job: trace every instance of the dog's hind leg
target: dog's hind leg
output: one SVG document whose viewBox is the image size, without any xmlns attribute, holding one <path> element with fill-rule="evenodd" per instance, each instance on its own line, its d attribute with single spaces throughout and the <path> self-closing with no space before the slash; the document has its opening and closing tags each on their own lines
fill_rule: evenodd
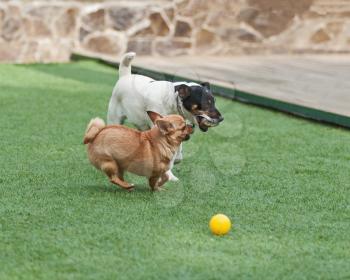
<svg viewBox="0 0 350 280">
<path fill-rule="evenodd" d="M 126 118 L 126 117 L 123 111 L 122 105 L 119 103 L 115 102 L 114 98 L 116 97 L 112 96 L 108 107 L 107 122 L 108 125 L 115 124 L 123 124 Z"/>
<path fill-rule="evenodd" d="M 132 190 L 134 185 L 128 183 L 123 180 L 123 172 L 120 170 L 119 169 L 116 163 L 117 162 L 110 160 L 112 161 L 108 161 L 102 164 L 101 169 L 102 171 L 106 173 L 106 174 L 109 178 L 111 183 L 115 184 L 123 188 L 128 190 Z"/>
<path fill-rule="evenodd" d="M 114 175 L 110 180 L 112 183 L 117 185 L 125 189 L 130 191 L 133 190 L 134 186 L 133 184 L 130 184 L 126 182 L 121 179 L 116 175 Z"/>
</svg>

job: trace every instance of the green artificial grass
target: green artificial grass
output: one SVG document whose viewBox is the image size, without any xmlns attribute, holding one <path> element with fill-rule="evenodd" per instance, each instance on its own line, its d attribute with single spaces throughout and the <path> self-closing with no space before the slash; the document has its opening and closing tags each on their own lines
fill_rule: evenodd
<svg viewBox="0 0 350 280">
<path fill-rule="evenodd" d="M 168 183 L 164 192 L 151 193 L 145 179 L 131 175 L 126 176 L 129 181 L 137 184 L 135 191 L 130 193 L 111 185 L 105 176 L 89 164 L 82 141 L 85 128 L 91 118 L 97 116 L 105 118 L 110 95 L 117 77 L 117 70 L 92 62 L 83 61 L 64 65 L 0 65 L 0 140 L 0 279 L 254 279 L 350 279 L 350 238 L 350 132 L 343 129 L 327 126 L 282 114 L 217 98 L 217 105 L 225 117 L 223 124 L 205 134 L 198 130 L 184 146 L 184 161 L 176 167 L 174 173 L 182 180 L 177 183 Z M 226 237 L 215 237 L 208 231 L 209 218 L 216 213 L 224 213 L 232 219 L 234 228 Z"/>
</svg>

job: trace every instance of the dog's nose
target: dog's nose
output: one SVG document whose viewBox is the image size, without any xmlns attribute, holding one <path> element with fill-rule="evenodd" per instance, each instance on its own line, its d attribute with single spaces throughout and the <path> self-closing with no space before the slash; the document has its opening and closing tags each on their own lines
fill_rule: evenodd
<svg viewBox="0 0 350 280">
<path fill-rule="evenodd" d="M 218 122 L 222 122 L 224 119 L 221 115 L 220 117 L 219 115 Z"/>
</svg>

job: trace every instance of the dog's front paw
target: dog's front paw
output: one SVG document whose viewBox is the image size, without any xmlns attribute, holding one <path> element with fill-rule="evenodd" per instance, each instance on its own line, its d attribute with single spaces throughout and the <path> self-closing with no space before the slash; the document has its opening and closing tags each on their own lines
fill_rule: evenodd
<svg viewBox="0 0 350 280">
<path fill-rule="evenodd" d="M 180 180 L 170 171 L 168 171 L 167 174 L 169 179 L 167 180 L 171 181 L 176 182 Z"/>
<path fill-rule="evenodd" d="M 183 159 L 183 157 L 182 152 L 178 152 L 180 153 L 177 153 L 174 161 L 174 164 L 176 164 L 180 163 Z"/>
<path fill-rule="evenodd" d="M 172 177 L 168 180 L 175 182 L 179 181 L 179 178 L 175 176 Z"/>
<path fill-rule="evenodd" d="M 124 188 L 126 189 L 126 190 L 130 192 L 134 191 L 134 187 L 135 185 L 134 184 L 130 184 Z"/>
</svg>

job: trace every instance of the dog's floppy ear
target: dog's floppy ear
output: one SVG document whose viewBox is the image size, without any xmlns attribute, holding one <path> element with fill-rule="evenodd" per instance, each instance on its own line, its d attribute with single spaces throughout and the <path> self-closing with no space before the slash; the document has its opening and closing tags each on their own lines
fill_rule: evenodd
<svg viewBox="0 0 350 280">
<path fill-rule="evenodd" d="M 175 129 L 172 123 L 168 121 L 161 119 L 157 119 L 155 122 L 155 123 L 158 127 L 163 135 L 169 134 L 171 132 L 175 130 Z"/>
<path fill-rule="evenodd" d="M 210 85 L 209 82 L 204 82 L 200 84 L 202 85 L 202 86 L 207 88 L 210 89 Z"/>
<path fill-rule="evenodd" d="M 181 99 L 185 99 L 190 96 L 191 90 L 192 89 L 188 86 L 184 84 L 180 84 L 182 85 L 175 86 L 175 91 L 178 92 L 178 96 L 179 95 Z"/>
<path fill-rule="evenodd" d="M 147 111 L 147 113 L 153 124 L 154 123 L 155 123 L 157 119 L 161 119 L 162 117 L 161 115 L 155 112 L 151 111 Z"/>
</svg>

